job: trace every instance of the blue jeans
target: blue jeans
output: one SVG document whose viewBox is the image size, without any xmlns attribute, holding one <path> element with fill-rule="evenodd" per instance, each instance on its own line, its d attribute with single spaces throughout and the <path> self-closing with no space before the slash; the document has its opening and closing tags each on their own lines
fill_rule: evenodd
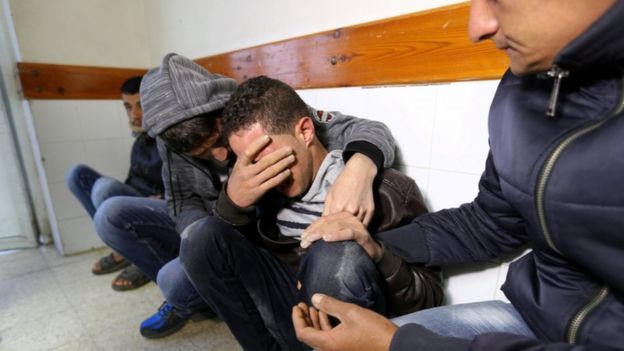
<svg viewBox="0 0 624 351">
<path fill-rule="evenodd" d="M 412 323 L 419 324 L 440 335 L 460 338 L 469 340 L 480 334 L 491 332 L 503 332 L 535 338 L 533 333 L 516 310 L 511 304 L 496 300 L 474 303 L 445 306 L 423 310 L 395 318 L 392 321 L 399 326 Z"/>
<path fill-rule="evenodd" d="M 371 300 L 382 296 L 378 274 L 371 261 L 369 266 L 354 264 L 363 261 L 364 250 L 352 248 L 356 243 L 315 243 L 301 263 L 299 279 L 294 268 L 285 264 L 267 251 L 253 243 L 231 226 L 213 217 L 207 217 L 186 228 L 181 247 L 180 256 L 183 268 L 203 298 L 227 324 L 244 350 L 308 350 L 307 346 L 297 340 L 291 319 L 292 308 L 298 301 L 297 278 L 310 292 L 323 291 L 339 298 L 369 306 L 384 305 Z M 336 255 L 347 254 L 343 258 Z"/>
<path fill-rule="evenodd" d="M 169 215 L 166 200 L 146 198 L 122 197 L 116 197 L 107 200 L 100 206 L 95 216 L 96 231 L 103 241 L 138 267 L 151 279 L 157 283 L 166 301 L 175 306 L 180 317 L 186 317 L 198 311 L 204 310 L 207 306 L 182 269 L 178 257 L 180 246 L 180 237 L 175 228 L 175 224 Z"/>
<path fill-rule="evenodd" d="M 192 284 L 183 270 L 181 266 L 179 258 L 175 258 L 167 263 L 159 270 L 157 278 L 157 284 L 167 302 L 176 307 L 176 312 L 179 317 L 185 318 L 190 316 L 195 312 L 203 310 L 207 308 L 206 304 Z"/>
<path fill-rule="evenodd" d="M 78 164 L 69 169 L 65 178 L 65 182 L 68 188 L 74 195 L 92 218 L 99 207 L 106 199 L 116 196 L 127 196 L 144 197 L 141 193 L 132 187 L 112 178 L 104 176 L 86 165 Z"/>
<path fill-rule="evenodd" d="M 104 242 L 139 268 L 152 280 L 156 281 L 158 272 L 166 263 L 178 257 L 180 244 L 180 237 L 175 228 L 175 224 L 169 215 L 166 200 L 147 198 L 117 196 L 106 200 L 100 206 L 95 214 L 94 221 L 97 233 Z"/>
</svg>

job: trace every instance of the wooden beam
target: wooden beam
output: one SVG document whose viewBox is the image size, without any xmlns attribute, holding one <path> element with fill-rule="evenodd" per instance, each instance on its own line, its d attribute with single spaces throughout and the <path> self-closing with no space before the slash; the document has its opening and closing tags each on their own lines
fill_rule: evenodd
<svg viewBox="0 0 624 351">
<path fill-rule="evenodd" d="M 263 74 L 279 79 L 296 88 L 314 88 L 348 86 L 411 84 L 473 80 L 496 79 L 502 76 L 508 64 L 506 55 L 489 42 L 474 44 L 469 41 L 467 31 L 469 4 L 464 3 L 427 11 L 320 33 L 200 59 L 196 61 L 211 71 L 221 73 L 242 81 L 248 78 Z"/>
<path fill-rule="evenodd" d="M 35 99 L 120 99 L 120 88 L 124 81 L 130 77 L 145 74 L 146 69 L 138 69 L 65 65 L 34 63 L 23 63 L 18 63 L 18 72 L 20 77 L 23 94 L 26 98 Z"/>
<path fill-rule="evenodd" d="M 267 75 L 284 81 L 297 89 L 352 86 L 412 84 L 491 79 L 498 79 L 508 66 L 508 58 L 489 42 L 474 44 L 469 41 L 466 31 L 470 4 L 462 3 L 436 9 L 300 37 L 203 58 L 195 60 L 210 71 L 224 74 L 240 81 L 259 75 Z M 126 77 L 145 72 L 141 70 L 20 63 L 19 69 L 25 96 L 29 98 L 118 98 L 120 85 Z"/>
</svg>

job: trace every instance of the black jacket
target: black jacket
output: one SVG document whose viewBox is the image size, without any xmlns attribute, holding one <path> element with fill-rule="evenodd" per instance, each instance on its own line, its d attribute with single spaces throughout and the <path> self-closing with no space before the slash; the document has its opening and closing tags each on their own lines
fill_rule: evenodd
<svg viewBox="0 0 624 351">
<path fill-rule="evenodd" d="M 507 72 L 501 82 L 491 107 L 489 119 L 490 151 L 476 200 L 457 208 L 424 216 L 405 227 L 378 234 L 387 247 L 414 262 L 436 265 L 446 265 L 472 261 L 484 261 L 501 256 L 528 242 L 534 250 L 512 264 L 502 289 L 538 338 L 532 339 L 501 333 L 484 334 L 468 341 L 437 336 L 414 324 L 401 327 L 392 341 L 392 350 L 546 350 L 624 349 L 624 137 L 624 74 L 624 1 L 616 1 L 615 5 L 584 33 L 569 44 L 555 59 L 553 70 L 565 70 L 570 75 L 562 80 L 560 94 L 556 101 L 552 101 L 553 80 L 542 74 L 520 77 Z M 546 110 L 555 103 L 555 117 L 546 117 Z"/>
<path fill-rule="evenodd" d="M 164 191 L 163 182 L 161 176 L 162 161 L 159 155 L 155 139 L 148 136 L 147 133 L 140 133 L 136 138 L 133 144 L 131 155 L 130 168 L 126 179 L 125 184 L 129 185 L 140 192 L 145 196 L 156 195 L 162 195 Z"/>
</svg>

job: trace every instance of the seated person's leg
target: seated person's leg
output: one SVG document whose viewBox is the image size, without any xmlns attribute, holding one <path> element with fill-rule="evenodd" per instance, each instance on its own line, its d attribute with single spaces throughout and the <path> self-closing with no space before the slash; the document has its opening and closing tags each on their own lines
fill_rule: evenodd
<svg viewBox="0 0 624 351">
<path fill-rule="evenodd" d="M 245 350 L 275 350 L 286 349 L 293 350 L 308 349 L 305 345 L 297 341 L 290 316 L 295 300 L 296 291 L 294 274 L 290 268 L 264 250 L 258 247 L 229 225 L 213 217 L 208 217 L 189 226 L 184 233 L 180 253 L 182 265 L 188 276 L 204 299 L 228 325 L 231 331 Z"/>
<path fill-rule="evenodd" d="M 91 200 L 92 189 L 95 183 L 102 175 L 86 165 L 78 164 L 69 169 L 65 177 L 65 182 L 68 188 L 74 195 L 92 218 L 95 214 L 96 208 Z"/>
<path fill-rule="evenodd" d="M 155 338 L 162 337 L 173 334 L 184 327 L 188 320 L 201 320 L 215 317 L 216 315 L 207 305 L 192 285 L 182 268 L 180 264 L 179 258 L 170 261 L 158 271 L 157 283 L 165 299 L 158 312 L 148 318 L 141 323 L 140 330 L 141 334 L 148 338 Z"/>
<path fill-rule="evenodd" d="M 180 236 L 175 229 L 175 225 L 169 215 L 165 200 L 146 198 L 117 196 L 109 199 L 102 203 L 95 216 L 94 221 L 97 233 L 104 242 L 135 265 L 148 276 L 151 280 L 156 281 L 157 273 L 164 264 L 177 257 L 179 252 Z"/>
<path fill-rule="evenodd" d="M 445 306 L 423 310 L 410 314 L 395 318 L 392 321 L 399 326 L 412 323 L 419 324 L 436 333 L 443 335 L 467 339 L 471 339 L 479 334 L 496 331 L 532 337 L 534 335 L 519 314 L 511 304 L 500 301 L 488 301 L 474 303 Z"/>
<path fill-rule="evenodd" d="M 167 263 L 158 273 L 157 283 L 166 301 L 173 305 L 177 309 L 177 313 L 180 317 L 185 318 L 190 316 L 195 313 L 209 309 L 208 305 L 204 301 L 191 283 L 186 274 L 182 268 L 179 257 Z"/>
<path fill-rule="evenodd" d="M 318 239 L 308 250 L 304 255 L 299 268 L 298 279 L 301 284 L 300 297 L 306 304 L 311 305 L 311 296 L 315 293 L 322 293 L 336 298 L 343 301 L 353 303 L 376 311 L 382 314 L 386 313 L 385 299 L 381 279 L 373 262 L 360 245 L 352 241 L 334 242 L 326 242 Z"/>
<path fill-rule="evenodd" d="M 105 176 L 102 176 L 96 180 L 93 186 L 91 194 L 91 200 L 96 209 L 108 198 L 116 196 L 125 196 L 144 197 L 141 193 L 132 187 L 121 182 L 113 178 Z"/>
</svg>

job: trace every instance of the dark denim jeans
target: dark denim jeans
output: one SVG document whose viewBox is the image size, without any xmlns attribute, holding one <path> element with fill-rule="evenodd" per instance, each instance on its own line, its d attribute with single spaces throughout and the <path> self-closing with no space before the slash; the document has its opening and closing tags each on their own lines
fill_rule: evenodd
<svg viewBox="0 0 624 351">
<path fill-rule="evenodd" d="M 245 350 L 308 350 L 307 346 L 297 341 L 291 319 L 292 307 L 298 302 L 297 273 L 293 268 L 283 263 L 264 249 L 257 246 L 231 226 L 212 216 L 197 222 L 187 229 L 181 245 L 180 256 L 183 268 L 203 298 L 228 325 L 233 334 Z M 353 242 L 339 243 L 314 243 L 300 266 L 300 281 L 310 293 L 322 291 L 341 299 L 367 306 L 384 307 L 382 290 L 378 274 L 373 263 L 359 246 Z"/>
<path fill-rule="evenodd" d="M 104 176 L 86 165 L 78 164 L 69 169 L 65 177 L 65 182 L 68 188 L 74 195 L 93 219 L 96 209 L 107 199 L 116 196 L 125 196 L 144 197 L 141 193 L 132 187 L 112 178 Z"/>
</svg>

